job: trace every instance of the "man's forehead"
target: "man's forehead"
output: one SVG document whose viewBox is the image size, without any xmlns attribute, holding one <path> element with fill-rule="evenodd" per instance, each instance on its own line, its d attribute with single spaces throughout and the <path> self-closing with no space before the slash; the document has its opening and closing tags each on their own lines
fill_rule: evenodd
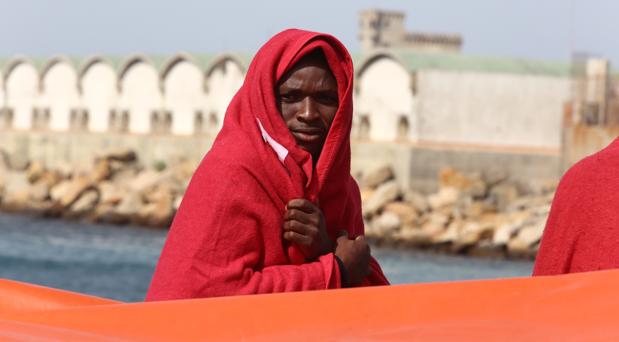
<svg viewBox="0 0 619 342">
<path fill-rule="evenodd" d="M 293 70 L 293 72 L 287 75 L 282 80 L 279 85 L 279 89 L 296 89 L 304 87 L 309 81 L 312 85 L 312 88 L 317 91 L 330 91 L 337 87 L 337 83 L 332 73 L 328 68 L 310 65 L 311 66 L 306 66 Z"/>
</svg>

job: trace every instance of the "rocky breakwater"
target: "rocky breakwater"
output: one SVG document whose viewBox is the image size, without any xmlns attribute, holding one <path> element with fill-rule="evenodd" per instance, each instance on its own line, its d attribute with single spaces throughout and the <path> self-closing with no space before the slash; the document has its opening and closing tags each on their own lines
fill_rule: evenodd
<svg viewBox="0 0 619 342">
<path fill-rule="evenodd" d="M 438 176 L 438 192 L 426 195 L 412 190 L 403 190 L 399 187 L 389 166 L 382 166 L 364 173 L 360 179 L 366 235 L 376 243 L 461 254 L 531 258 L 537 251 L 553 196 L 554 186 L 550 185 L 538 194 L 521 195 L 518 187 L 501 174 L 466 175 L 449 168 L 442 170 Z M 140 164 L 135 153 L 129 149 L 101 154 L 88 167 L 80 169 L 70 165 L 55 169 L 46 168 L 42 163 L 0 153 L 0 209 L 5 211 L 33 213 L 51 217 L 58 217 L 116 224 L 132 224 L 164 228 L 169 226 L 197 164 L 197 161 L 178 161 L 146 167 Z"/>
<path fill-rule="evenodd" d="M 140 165 L 135 152 L 128 150 L 104 153 L 96 158 L 88 168 L 78 170 L 69 165 L 56 169 L 49 169 L 38 161 L 14 162 L 4 154 L 0 160 L 0 209 L 5 211 L 34 213 L 46 216 L 89 220 L 87 221 L 120 224 L 128 223 L 154 227 L 166 227 L 170 224 L 193 172 L 198 162 L 180 161 L 168 165 L 158 164 L 150 168 Z"/>
<path fill-rule="evenodd" d="M 493 173 L 465 175 L 450 168 L 443 169 L 438 176 L 438 192 L 426 195 L 412 190 L 403 191 L 394 180 L 394 174 L 389 166 L 383 166 L 365 173 L 361 179 L 364 222 L 366 223 L 366 235 L 380 244 L 386 244 L 433 250 L 450 253 L 498 257 L 533 258 L 537 252 L 556 185 L 551 183 L 537 194 L 522 195 L 516 185 L 508 180 L 506 175 Z"/>
</svg>

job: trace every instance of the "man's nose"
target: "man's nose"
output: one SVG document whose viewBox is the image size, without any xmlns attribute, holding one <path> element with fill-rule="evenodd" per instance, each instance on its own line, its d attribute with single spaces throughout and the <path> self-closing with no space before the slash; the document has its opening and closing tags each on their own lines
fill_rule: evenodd
<svg viewBox="0 0 619 342">
<path fill-rule="evenodd" d="M 304 121 L 312 121 L 316 120 L 320 118 L 320 114 L 316 103 L 309 95 L 303 99 L 299 114 L 300 119 Z"/>
</svg>

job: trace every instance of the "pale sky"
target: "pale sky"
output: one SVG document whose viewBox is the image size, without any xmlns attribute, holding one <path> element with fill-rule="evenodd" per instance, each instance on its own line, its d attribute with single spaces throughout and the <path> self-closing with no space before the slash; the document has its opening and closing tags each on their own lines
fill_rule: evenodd
<svg viewBox="0 0 619 342">
<path fill-rule="evenodd" d="M 122 56 L 138 52 L 164 54 L 171 54 L 181 51 L 215 53 L 226 51 L 242 51 L 253 52 L 273 34 L 288 27 L 296 27 L 331 33 L 341 39 L 352 52 L 358 51 L 358 12 L 363 9 L 376 8 L 406 11 L 406 27 L 410 30 L 425 32 L 458 33 L 464 37 L 464 53 L 491 56 L 506 56 L 569 61 L 572 52 L 585 52 L 610 59 L 616 69 L 619 65 L 619 41 L 616 37 L 619 32 L 619 1 L 605 0 L 468 0 L 464 1 L 414 0 L 403 1 L 387 0 L 345 0 L 279 1 L 273 0 L 251 1 L 227 0 L 223 1 L 193 0 L 160 1 L 156 0 L 0 0 L 0 57 L 9 57 L 18 54 L 40 57 L 62 54 L 80 56 L 102 53 Z"/>
</svg>

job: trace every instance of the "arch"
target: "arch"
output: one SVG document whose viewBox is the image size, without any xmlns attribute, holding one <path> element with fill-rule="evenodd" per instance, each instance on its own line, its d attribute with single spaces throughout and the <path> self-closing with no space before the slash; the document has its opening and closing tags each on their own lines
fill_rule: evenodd
<svg viewBox="0 0 619 342">
<path fill-rule="evenodd" d="M 401 65 L 403 69 L 408 69 L 406 64 L 398 54 L 391 50 L 383 49 L 376 49 L 373 53 L 369 54 L 361 59 L 357 64 L 358 66 L 355 71 L 355 78 L 360 78 L 372 64 L 379 60 L 384 58 L 388 58 Z"/>
<path fill-rule="evenodd" d="M 411 87 L 413 75 L 401 62 L 395 55 L 385 52 L 379 52 L 366 58 L 357 74 L 356 82 L 358 89 L 356 96 L 356 108 L 362 113 L 367 113 L 372 124 L 369 136 L 370 140 L 383 141 L 390 141 L 403 140 L 399 135 L 399 125 L 402 116 L 406 117 L 408 139 L 415 139 L 409 132 L 415 132 L 417 127 L 414 110 L 414 95 Z"/>
<path fill-rule="evenodd" d="M 40 71 L 40 81 L 41 91 L 43 91 L 44 83 L 43 81 L 51 69 L 55 66 L 60 63 L 64 63 L 73 68 L 77 76 L 78 70 L 73 62 L 67 57 L 63 55 L 57 55 L 48 60 L 46 63 L 44 63 Z"/>
<path fill-rule="evenodd" d="M 205 73 L 205 77 L 209 78 L 213 72 L 219 68 L 225 68 L 226 62 L 231 62 L 237 65 L 243 74 L 245 74 L 248 66 L 243 62 L 243 58 L 229 53 L 224 53 L 226 54 L 221 54 L 215 57 L 209 64 L 206 69 Z"/>
<path fill-rule="evenodd" d="M 160 73 L 160 79 L 165 80 L 172 69 L 178 64 L 182 62 L 186 62 L 194 64 L 197 68 L 198 64 L 194 58 L 190 54 L 185 52 L 181 52 L 173 56 L 165 62 L 162 66 Z"/>
<path fill-rule="evenodd" d="M 119 95 L 118 88 L 117 72 L 113 67 L 111 62 L 104 58 L 99 56 L 95 56 L 90 58 L 83 64 L 78 73 L 81 96 L 81 104 L 87 118 L 87 130 L 95 132 L 105 132 L 110 130 L 111 113 L 117 105 Z"/>
<path fill-rule="evenodd" d="M 205 73 L 206 77 L 207 101 L 207 111 L 209 114 L 209 120 L 208 132 L 215 135 L 221 127 L 225 113 L 229 103 L 243 83 L 246 70 L 240 59 L 228 54 L 215 58 Z"/>
<path fill-rule="evenodd" d="M 36 108 L 39 95 L 39 82 L 40 78 L 39 73 L 32 62 L 28 58 L 22 57 L 16 57 L 7 63 L 3 71 L 5 95 L 5 110 L 4 116 L 6 125 L 19 130 L 31 130 L 33 123 L 32 119 Z"/>
<path fill-rule="evenodd" d="M 119 82 L 124 78 L 126 74 L 135 64 L 140 63 L 146 63 L 154 68 L 154 62 L 144 54 L 134 54 L 125 60 L 120 66 L 118 70 L 118 78 Z"/>
<path fill-rule="evenodd" d="M 137 55 L 128 59 L 120 69 L 118 81 L 120 93 L 119 100 L 119 107 L 122 114 L 122 130 L 127 129 L 129 133 L 146 134 L 151 132 L 151 112 L 161 110 L 162 106 L 162 98 L 159 74 L 151 61 L 143 55 Z M 128 127 L 124 126 L 128 123 Z"/>
<path fill-rule="evenodd" d="M 34 67 L 34 64 L 32 60 L 27 57 L 23 56 L 16 56 L 8 61 L 4 66 L 1 73 L 3 78 L 3 82 L 6 86 L 7 80 L 8 78 L 15 68 L 19 66 L 21 64 L 28 64 Z"/>
<path fill-rule="evenodd" d="M 187 135 L 194 134 L 196 129 L 195 113 L 204 109 L 206 102 L 206 97 L 204 91 L 204 80 L 202 75 L 202 71 L 193 60 L 186 55 L 180 54 L 171 59 L 165 66 L 162 71 L 162 93 L 165 112 L 169 114 L 169 132 L 174 134 Z"/>
<path fill-rule="evenodd" d="M 63 56 L 57 56 L 48 61 L 42 69 L 40 76 L 40 86 L 41 98 L 40 107 L 44 110 L 49 109 L 50 115 L 49 124 L 49 128 L 53 130 L 64 131 L 70 129 L 73 124 L 71 121 L 71 113 L 78 111 L 79 103 L 78 80 L 77 71 L 73 63 L 67 58 Z M 74 114 L 73 118 L 78 118 Z"/>
<path fill-rule="evenodd" d="M 84 60 L 81 64 L 78 69 L 78 76 L 80 83 L 84 75 L 88 72 L 90 68 L 100 63 L 108 65 L 116 72 L 114 65 L 111 60 L 103 56 L 97 55 L 92 55 Z M 81 88 L 81 82 L 80 85 Z"/>
</svg>

